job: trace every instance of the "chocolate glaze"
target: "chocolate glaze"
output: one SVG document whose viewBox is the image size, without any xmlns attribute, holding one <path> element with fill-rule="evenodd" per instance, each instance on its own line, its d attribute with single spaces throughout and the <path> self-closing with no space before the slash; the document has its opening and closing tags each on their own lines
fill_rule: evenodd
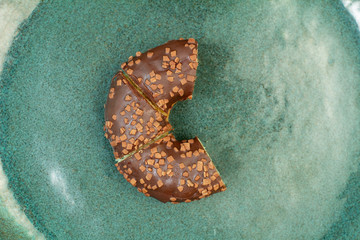
<svg viewBox="0 0 360 240">
<path fill-rule="evenodd" d="M 113 79 L 111 83 L 110 89 L 105 107 L 105 135 L 109 140 L 113 148 L 115 158 L 121 158 L 125 155 L 134 151 L 171 127 L 164 117 L 150 106 L 125 78 L 123 74 L 120 71 Z"/>
<path fill-rule="evenodd" d="M 160 107 L 167 113 L 175 103 L 180 100 L 191 99 L 195 81 L 198 62 L 197 61 L 197 42 L 193 39 L 189 39 L 187 40 L 173 40 L 162 45 L 149 50 L 141 54 L 139 51 L 135 57 L 130 57 L 128 62 L 124 63 L 122 67 L 124 70 L 142 90 L 149 99 Z"/>
<path fill-rule="evenodd" d="M 105 135 L 113 146 L 115 158 L 121 158 L 116 166 L 125 179 L 147 196 L 153 197 L 163 202 L 169 202 L 176 203 L 197 200 L 218 192 L 227 190 L 219 174 L 198 138 L 179 142 L 169 131 L 171 127 L 165 116 L 169 114 L 171 107 L 178 101 L 192 98 L 197 65 L 197 42 L 193 39 L 187 40 L 174 40 L 143 53 L 138 52 L 135 57 L 130 57 L 128 63 L 123 63 L 122 67 L 128 76 L 120 72 L 113 78 L 105 108 Z"/>
<path fill-rule="evenodd" d="M 212 194 L 225 190 L 226 188 L 217 170 L 200 142 L 197 138 L 191 140 L 177 141 L 174 136 L 170 134 L 123 161 L 116 164 L 118 169 L 130 183 L 147 196 L 151 196 L 163 202 L 188 202 L 206 197 Z"/>
</svg>

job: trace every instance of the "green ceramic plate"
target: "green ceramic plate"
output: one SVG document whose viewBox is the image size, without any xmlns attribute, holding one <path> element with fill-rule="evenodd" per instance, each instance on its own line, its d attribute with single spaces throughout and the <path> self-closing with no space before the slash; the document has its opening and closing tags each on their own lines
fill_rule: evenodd
<svg viewBox="0 0 360 240">
<path fill-rule="evenodd" d="M 34 226 L 49 239 L 341 239 L 358 239 L 360 235 L 360 174 L 359 170 L 360 144 L 360 37 L 356 24 L 339 1 L 292 1 L 288 0 L 250 1 L 88 1 L 64 1 L 42 2 L 22 26 L 9 54 L 1 78 L 0 98 L 1 112 L 1 153 L 2 163 L 15 197 Z M 193 37 L 199 41 L 199 69 L 193 100 L 178 103 L 169 117 L 179 139 L 199 136 L 202 140 L 227 185 L 228 190 L 205 199 L 187 204 L 164 204 L 138 193 L 116 170 L 110 146 L 103 136 L 103 108 L 111 78 L 128 56 L 180 37 Z"/>
</svg>

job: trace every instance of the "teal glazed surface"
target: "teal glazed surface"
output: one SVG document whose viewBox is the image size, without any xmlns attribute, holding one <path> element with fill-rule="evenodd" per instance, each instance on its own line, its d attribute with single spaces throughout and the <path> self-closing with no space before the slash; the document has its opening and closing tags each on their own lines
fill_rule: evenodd
<svg viewBox="0 0 360 240">
<path fill-rule="evenodd" d="M 42 2 L 23 25 L 10 51 L 0 80 L 1 158 L 15 197 L 33 224 L 49 239 L 360 239 L 360 175 L 359 171 L 360 127 L 360 42 L 357 27 L 339 1 L 300 1 L 276 0 L 270 1 L 228 1 L 224 4 L 217 1 L 91 1 L 66 1 Z M 180 37 L 197 39 L 199 43 L 199 67 L 193 100 L 176 104 L 169 117 L 179 139 L 199 137 L 207 149 L 228 188 L 225 192 L 188 204 L 164 204 L 154 199 L 144 197 L 117 172 L 110 145 L 103 135 L 103 109 L 111 78 L 129 56 Z"/>
</svg>

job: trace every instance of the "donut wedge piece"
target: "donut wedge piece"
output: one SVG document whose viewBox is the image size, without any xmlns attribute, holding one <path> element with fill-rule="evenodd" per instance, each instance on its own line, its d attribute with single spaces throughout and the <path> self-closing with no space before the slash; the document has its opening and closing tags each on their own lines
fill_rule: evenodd
<svg viewBox="0 0 360 240">
<path fill-rule="evenodd" d="M 185 202 L 189 202 L 201 199 L 221 191 L 225 191 L 226 188 L 215 166 L 201 143 L 197 137 L 189 140 L 177 141 L 171 133 L 166 136 L 147 146 L 126 159 L 116 164 L 117 169 L 125 178 L 129 182 L 138 189 L 138 191 L 155 198 L 162 202 L 170 202 L 174 203 Z"/>
<path fill-rule="evenodd" d="M 187 99 L 191 99 L 195 81 L 198 62 L 198 43 L 192 38 L 188 39 L 172 40 L 164 44 L 149 50 L 143 53 L 137 52 L 135 57 L 131 56 L 128 61 L 122 64 L 121 66 L 126 73 L 139 87 L 142 90 L 146 97 L 156 104 L 164 114 L 168 114 L 172 106 L 178 101 Z"/>
</svg>

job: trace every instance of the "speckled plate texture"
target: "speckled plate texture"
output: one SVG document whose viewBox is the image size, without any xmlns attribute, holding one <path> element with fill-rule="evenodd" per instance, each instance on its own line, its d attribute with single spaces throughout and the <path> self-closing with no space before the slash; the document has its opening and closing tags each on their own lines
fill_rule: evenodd
<svg viewBox="0 0 360 240">
<path fill-rule="evenodd" d="M 37 6 L 28 20 L 22 24 L 7 56 L 0 80 L 0 150 L 2 165 L 15 200 L 35 228 L 48 239 L 360 239 L 360 233 L 360 35 L 356 23 L 340 1 L 267 0 L 243 1 L 44 1 Z M 129 56 L 180 37 L 197 39 L 199 46 L 199 65 L 193 100 L 177 103 L 170 114 L 170 121 L 178 139 L 187 139 L 199 136 L 227 186 L 227 190 L 196 202 L 177 204 L 165 204 L 139 193 L 117 172 L 110 145 L 104 137 L 104 105 L 112 76 Z M 10 239 L 12 225 L 0 224 L 0 238 Z"/>
</svg>

